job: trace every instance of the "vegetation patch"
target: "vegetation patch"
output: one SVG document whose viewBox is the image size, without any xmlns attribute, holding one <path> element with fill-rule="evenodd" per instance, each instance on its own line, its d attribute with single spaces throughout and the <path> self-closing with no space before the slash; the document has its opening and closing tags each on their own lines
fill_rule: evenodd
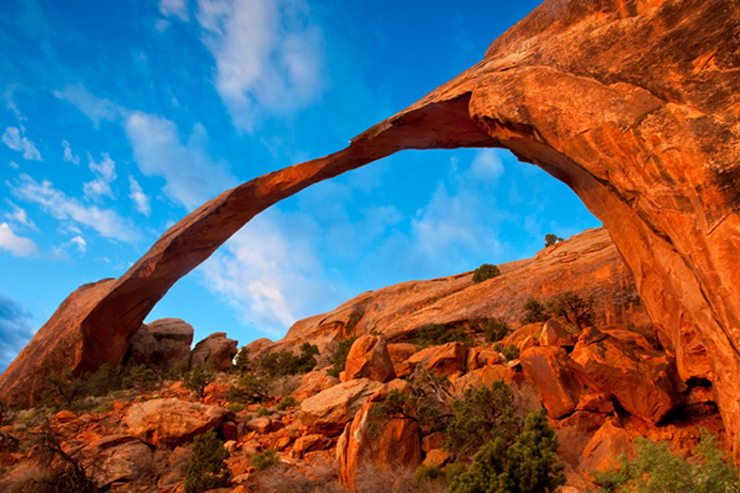
<svg viewBox="0 0 740 493">
<path fill-rule="evenodd" d="M 217 438 L 215 430 L 211 429 L 204 434 L 197 436 L 193 443 L 191 460 L 184 481 L 184 488 L 186 493 L 201 493 L 213 489 L 229 486 L 229 472 L 225 460 L 230 456 L 223 446 L 224 442 Z"/>
<path fill-rule="evenodd" d="M 477 284 L 487 280 L 501 275 L 499 268 L 495 265 L 485 263 L 476 269 L 475 270 L 473 276 L 473 282 Z"/>
<path fill-rule="evenodd" d="M 344 371 L 347 357 L 352 345 L 359 337 L 354 336 L 340 341 L 332 357 L 333 366 L 327 370 L 327 374 L 336 378 L 339 378 L 340 373 Z"/>
<path fill-rule="evenodd" d="M 457 329 L 450 329 L 441 324 L 427 324 L 420 327 L 416 332 L 414 342 L 418 347 L 425 347 L 446 344 L 452 342 L 459 342 L 467 344 L 473 343 L 470 338 L 466 336 L 465 330 L 461 328 Z"/>
</svg>

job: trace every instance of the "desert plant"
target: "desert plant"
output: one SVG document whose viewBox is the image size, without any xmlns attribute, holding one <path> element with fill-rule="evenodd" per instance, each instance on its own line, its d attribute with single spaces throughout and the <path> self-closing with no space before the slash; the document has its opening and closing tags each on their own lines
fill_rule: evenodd
<svg viewBox="0 0 740 493">
<path fill-rule="evenodd" d="M 582 329 L 593 324 L 595 319 L 594 306 L 595 302 L 592 296 L 585 300 L 575 293 L 568 291 L 557 296 L 548 302 L 547 307 L 548 311 L 554 316 L 563 318 L 568 324 Z"/>
<path fill-rule="evenodd" d="M 719 448 L 713 437 L 705 432 L 702 436 L 699 444 L 693 451 L 693 456 L 689 458 L 671 453 L 668 444 L 664 442 L 656 442 L 643 438 L 637 438 L 635 456 L 630 460 L 624 455 L 619 458 L 617 467 L 605 472 L 593 472 L 594 482 L 601 487 L 600 492 L 624 493 L 628 492 L 643 493 L 653 493 L 672 491 L 686 493 L 735 493 L 740 492 L 739 470 L 725 452 Z"/>
<path fill-rule="evenodd" d="M 483 330 L 485 337 L 486 341 L 490 343 L 494 343 L 500 341 L 508 334 L 510 330 L 507 324 L 503 321 L 495 318 L 490 318 L 487 322 Z"/>
<path fill-rule="evenodd" d="M 250 359 L 249 358 L 250 354 L 250 350 L 245 347 L 241 347 L 237 353 L 234 359 L 234 364 L 232 368 L 233 371 L 238 374 L 243 375 L 250 371 L 251 371 Z"/>
<path fill-rule="evenodd" d="M 285 350 L 275 353 L 270 353 L 264 356 L 260 362 L 260 368 L 268 375 L 272 377 L 279 377 L 289 375 L 304 374 L 310 371 L 316 366 L 317 362 L 315 356 L 319 354 L 318 347 L 307 342 L 300 346 L 300 353 L 297 357 L 289 351 Z"/>
<path fill-rule="evenodd" d="M 502 354 L 507 360 L 511 360 L 518 359 L 520 355 L 520 351 L 515 344 L 511 344 L 505 347 L 501 342 L 497 342 L 491 347 L 496 351 Z"/>
<path fill-rule="evenodd" d="M 415 473 L 414 481 L 417 484 L 421 483 L 425 481 L 433 481 L 444 478 L 444 473 L 439 466 L 435 465 L 425 466 L 423 465 L 418 467 Z"/>
<path fill-rule="evenodd" d="M 280 461 L 276 450 L 271 448 L 261 453 L 256 454 L 250 458 L 250 464 L 258 471 L 262 471 L 271 467 L 278 464 Z"/>
<path fill-rule="evenodd" d="M 337 348 L 332 356 L 333 366 L 327 370 L 327 374 L 336 378 L 338 378 L 341 372 L 344 371 L 347 357 L 352 345 L 357 339 L 359 337 L 350 337 L 339 342 Z"/>
<path fill-rule="evenodd" d="M 482 446 L 475 455 L 470 469 L 456 478 L 450 486 L 449 493 L 475 493 L 498 492 L 521 493 L 548 493 L 553 492 L 566 481 L 562 471 L 564 467 L 558 460 L 556 454 L 558 447 L 556 435 L 549 425 L 544 410 L 527 412 L 521 432 L 511 433 L 507 429 L 503 434 L 497 429 L 491 440 Z M 512 419 L 519 422 L 519 418 L 513 414 Z"/>
<path fill-rule="evenodd" d="M 0 427 L 4 426 L 8 424 L 12 421 L 14 414 L 11 409 L 9 405 L 4 401 L 0 399 Z"/>
<path fill-rule="evenodd" d="M 226 399 L 231 402 L 250 403 L 260 402 L 268 397 L 268 387 L 270 383 L 268 379 L 247 374 L 240 379 L 237 386 L 231 386 L 226 394 Z"/>
<path fill-rule="evenodd" d="M 84 376 L 84 381 L 82 385 L 83 391 L 86 395 L 97 396 L 102 396 L 107 394 L 112 391 L 118 390 L 122 389 L 124 369 L 122 366 L 113 367 L 108 363 L 104 363 L 94 372 L 87 372 Z"/>
<path fill-rule="evenodd" d="M 448 328 L 441 324 L 425 324 L 416 331 L 414 342 L 417 346 L 423 347 L 446 344 L 452 342 L 458 342 L 470 344 L 471 340 L 466 335 L 464 329 L 454 329 Z"/>
<path fill-rule="evenodd" d="M 193 442 L 191 460 L 184 481 L 184 488 L 186 493 L 202 493 L 208 490 L 229 486 L 229 472 L 225 460 L 230 456 L 223 446 L 223 442 L 217 438 L 215 430 L 211 429 L 204 434 L 197 436 Z"/>
<path fill-rule="evenodd" d="M 174 381 L 183 380 L 185 376 L 189 371 L 189 363 L 186 361 L 181 361 L 173 365 L 171 369 L 164 375 L 164 380 L 172 380 Z"/>
<path fill-rule="evenodd" d="M 559 237 L 555 234 L 549 233 L 550 234 L 546 234 L 544 239 L 545 243 L 544 247 L 548 247 L 560 242 L 564 241 L 563 238 Z"/>
<path fill-rule="evenodd" d="M 257 417 L 262 417 L 269 416 L 271 413 L 271 411 L 267 408 L 263 406 L 259 408 L 257 412 Z"/>
<path fill-rule="evenodd" d="M 496 438 L 501 438 L 507 441 L 518 431 L 518 420 L 513 409 L 513 390 L 502 380 L 497 380 L 492 383 L 490 387 L 485 386 L 476 388 L 468 387 L 465 391 L 462 399 L 453 403 L 454 415 L 446 429 L 446 438 L 443 444 L 444 448 L 460 456 L 465 457 L 469 456 L 486 443 Z"/>
<path fill-rule="evenodd" d="M 140 365 L 131 369 L 129 374 L 122 379 L 122 384 L 123 388 L 128 389 L 130 388 L 135 390 L 139 393 L 151 391 L 155 389 L 159 384 L 159 377 L 153 370 L 144 365 Z"/>
<path fill-rule="evenodd" d="M 203 398 L 205 389 L 213 380 L 214 376 L 213 362 L 210 360 L 204 365 L 198 364 L 190 371 L 184 374 L 183 381 L 185 387 L 189 390 L 195 393 L 198 397 Z"/>
<path fill-rule="evenodd" d="M 247 407 L 243 404 L 238 402 L 231 402 L 225 407 L 231 411 L 236 414 L 237 414 L 245 409 Z"/>
<path fill-rule="evenodd" d="M 66 369 L 59 373 L 52 373 L 46 376 L 44 380 L 44 389 L 43 393 L 45 403 L 51 405 L 59 405 L 67 408 L 71 407 L 76 399 L 81 396 L 83 392 L 82 383 L 80 379 L 74 377 L 70 369 Z"/>
<path fill-rule="evenodd" d="M 501 275 L 499 268 L 495 265 L 489 264 L 483 264 L 475 270 L 472 281 L 476 284 Z"/>
<path fill-rule="evenodd" d="M 296 401 L 294 397 L 292 396 L 287 396 L 282 399 L 277 403 L 276 408 L 279 411 L 283 411 L 296 405 Z"/>
<path fill-rule="evenodd" d="M 523 306 L 524 314 L 521 320 L 521 324 L 528 324 L 546 322 L 551 316 L 546 306 L 535 299 L 531 299 Z"/>
</svg>

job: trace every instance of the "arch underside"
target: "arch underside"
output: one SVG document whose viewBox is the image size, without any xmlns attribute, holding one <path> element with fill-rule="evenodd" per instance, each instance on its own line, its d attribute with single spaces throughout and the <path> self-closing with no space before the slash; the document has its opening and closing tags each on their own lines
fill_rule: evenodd
<svg viewBox="0 0 740 493">
<path fill-rule="evenodd" d="M 740 15 L 731 0 L 630 2 L 630 9 L 620 0 L 586 3 L 549 0 L 491 45 L 484 60 L 405 110 L 354 138 L 349 146 L 337 153 L 267 174 L 221 194 L 175 224 L 124 276 L 84 286 L 71 294 L 0 378 L 0 395 L 12 402 L 33 403 L 40 384 L 38 376 L 70 367 L 81 373 L 106 362 L 120 364 L 130 339 L 150 311 L 176 281 L 196 267 L 259 212 L 307 187 L 405 149 L 503 147 L 567 184 L 606 227 L 635 278 L 637 288 L 665 347 L 675 353 L 681 379 L 701 378 L 712 381 L 726 427 L 733 437 L 740 436 L 740 263 L 740 76 L 740 44 L 730 46 L 740 35 Z"/>
</svg>

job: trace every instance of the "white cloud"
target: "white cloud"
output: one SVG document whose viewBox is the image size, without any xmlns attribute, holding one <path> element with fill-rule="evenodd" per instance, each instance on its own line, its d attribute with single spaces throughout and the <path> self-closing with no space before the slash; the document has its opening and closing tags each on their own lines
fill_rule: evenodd
<svg viewBox="0 0 740 493">
<path fill-rule="evenodd" d="M 336 293 L 332 283 L 325 279 L 317 257 L 318 243 L 321 236 L 315 223 L 308 216 L 283 214 L 275 207 L 256 217 L 235 235 L 200 268 L 209 289 L 218 294 L 234 307 L 244 321 L 259 328 L 272 338 L 281 338 L 296 319 L 316 314 L 323 309 L 329 309 L 343 300 Z"/>
<path fill-rule="evenodd" d="M 86 252 L 87 244 L 86 246 L 86 241 L 80 236 L 76 236 L 70 240 L 71 242 L 72 243 L 76 245 L 79 251 L 83 253 Z"/>
<path fill-rule="evenodd" d="M 7 87 L 2 97 L 6 100 L 6 107 L 12 111 L 15 115 L 18 121 L 21 122 L 28 119 L 22 115 L 13 98 L 14 90 L 21 86 L 17 84 L 11 84 L 7 86 Z"/>
<path fill-rule="evenodd" d="M 6 218 L 38 231 L 38 229 L 33 222 L 34 221 L 29 220 L 26 211 L 22 208 L 18 206 L 9 199 L 6 199 L 6 202 L 10 205 L 14 212 L 7 213 L 3 216 Z"/>
<path fill-rule="evenodd" d="M 50 215 L 60 220 L 72 220 L 95 230 L 104 237 L 119 240 L 125 242 L 136 242 L 141 235 L 136 228 L 128 221 L 119 216 L 114 210 L 102 209 L 96 206 L 87 206 L 81 203 L 76 199 L 68 197 L 61 191 L 55 189 L 50 181 L 44 180 L 40 184 L 26 174 L 21 174 L 20 179 L 20 185 L 10 187 L 12 192 L 18 198 L 41 205 Z"/>
<path fill-rule="evenodd" d="M 159 7 L 161 13 L 166 16 L 176 16 L 185 22 L 189 22 L 189 11 L 185 0 L 160 0 Z"/>
<path fill-rule="evenodd" d="M 169 22 L 164 19 L 160 19 L 156 21 L 155 26 L 155 27 L 160 33 L 166 31 L 169 26 Z"/>
<path fill-rule="evenodd" d="M 14 256 L 19 257 L 27 256 L 36 253 L 38 249 L 35 243 L 30 239 L 18 236 L 13 232 L 8 223 L 0 223 L 0 248 L 11 252 Z"/>
<path fill-rule="evenodd" d="M 136 206 L 137 211 L 147 216 L 151 214 L 150 199 L 143 191 L 139 183 L 135 180 L 133 176 L 129 175 L 129 180 L 131 192 L 129 196 L 132 199 Z"/>
<path fill-rule="evenodd" d="M 107 99 L 100 99 L 91 94 L 80 82 L 76 84 L 68 84 L 63 91 L 54 90 L 53 93 L 57 98 L 68 101 L 76 107 L 93 121 L 95 128 L 98 128 L 100 121 L 104 120 L 112 122 L 119 120 L 126 112 L 125 108 Z"/>
<path fill-rule="evenodd" d="M 18 151 L 23 151 L 23 158 L 27 160 L 35 160 L 42 161 L 41 155 L 35 146 L 33 142 L 29 141 L 25 136 L 21 137 L 19 129 L 15 127 L 7 127 L 2 137 L 2 141 L 12 149 Z"/>
<path fill-rule="evenodd" d="M 62 144 L 64 147 L 64 153 L 63 157 L 64 161 L 68 162 L 72 162 L 73 164 L 78 165 L 80 161 L 79 155 L 73 155 L 69 142 L 63 139 Z"/>
<path fill-rule="evenodd" d="M 216 64 L 215 86 L 226 106 L 236 127 L 241 130 L 251 131 L 260 119 L 260 112 L 265 110 L 269 113 L 290 113 L 305 107 L 319 95 L 324 85 L 322 75 L 324 63 L 324 38 L 322 30 L 310 20 L 308 5 L 302 0 L 198 0 L 197 18 L 204 32 L 202 40 L 214 57 Z"/>
<path fill-rule="evenodd" d="M 15 169 L 19 169 L 19 165 L 13 161 L 11 161 L 7 164 L 12 168 Z"/>
<path fill-rule="evenodd" d="M 111 159 L 107 153 L 101 153 L 102 159 L 99 163 L 95 162 L 90 153 L 88 153 L 89 169 L 97 175 L 96 179 L 90 182 L 84 183 L 84 192 L 87 197 L 92 200 L 98 200 L 104 196 L 113 197 L 113 193 L 111 189 L 110 184 L 116 179 L 115 166 L 115 162 Z"/>
<path fill-rule="evenodd" d="M 496 181 L 504 172 L 504 166 L 496 150 L 492 149 L 483 149 L 478 151 L 472 163 L 470 170 L 474 178 Z"/>
<path fill-rule="evenodd" d="M 231 174 L 226 162 L 213 160 L 208 153 L 208 138 L 205 128 L 199 123 L 194 126 L 192 133 L 185 144 L 181 142 L 177 126 L 171 121 L 158 116 L 136 111 L 131 114 L 124 125 L 127 136 L 133 148 L 133 155 L 142 173 L 146 176 L 163 176 L 168 183 L 162 188 L 166 196 L 191 210 L 238 183 Z"/>
</svg>

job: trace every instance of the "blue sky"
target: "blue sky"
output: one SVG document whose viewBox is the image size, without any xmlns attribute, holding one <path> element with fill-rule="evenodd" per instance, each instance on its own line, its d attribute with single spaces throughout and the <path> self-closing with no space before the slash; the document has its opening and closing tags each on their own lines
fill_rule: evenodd
<svg viewBox="0 0 740 493">
<path fill-rule="evenodd" d="M 86 1 L 5 0 L 0 16 L 0 270 L 0 369 L 4 368 L 69 293 L 84 283 L 121 275 L 176 221 L 208 199 L 233 186 L 270 171 L 339 150 L 355 135 L 398 111 L 480 60 L 491 41 L 535 7 L 539 2 L 407 1 L 341 2 L 337 0 L 212 0 Z M 509 152 L 497 150 L 403 152 L 309 189 L 258 216 L 203 265 L 176 284 L 148 318 L 181 317 L 195 326 L 197 340 L 220 330 L 244 344 L 258 337 L 279 338 L 295 320 L 326 311 L 362 292 L 406 280 L 439 277 L 473 269 L 484 262 L 497 263 L 535 255 L 548 231 L 566 237 L 599 224 L 571 191 L 534 166 L 517 162 Z"/>
</svg>

